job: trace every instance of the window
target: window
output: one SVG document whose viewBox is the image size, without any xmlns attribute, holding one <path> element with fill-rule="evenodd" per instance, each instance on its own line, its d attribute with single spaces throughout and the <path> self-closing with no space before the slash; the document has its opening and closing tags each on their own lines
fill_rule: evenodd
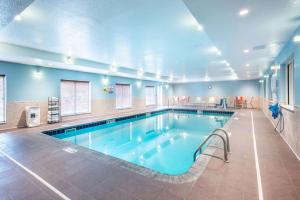
<svg viewBox="0 0 300 200">
<path fill-rule="evenodd" d="M 1 75 L 0 76 L 0 123 L 2 123 L 6 121 L 6 87 L 5 76 Z"/>
<path fill-rule="evenodd" d="M 157 87 L 157 104 L 160 106 L 164 105 L 163 104 L 163 86 L 161 85 Z"/>
<path fill-rule="evenodd" d="M 156 100 L 155 87 L 153 86 L 146 86 L 145 90 L 146 96 L 146 105 L 154 105 L 156 104 Z"/>
<path fill-rule="evenodd" d="M 287 89 L 286 87 L 287 95 L 286 94 L 287 99 L 286 99 L 287 104 L 293 106 L 294 104 L 294 62 L 292 61 L 293 62 L 289 62 L 289 64 L 287 66 L 286 71 L 287 69 L 286 74 L 286 83 Z"/>
<path fill-rule="evenodd" d="M 128 84 L 116 84 L 115 90 L 116 98 L 116 107 L 117 109 L 121 109 L 130 108 L 132 106 L 131 91 L 131 86 Z"/>
<path fill-rule="evenodd" d="M 63 116 L 70 115 L 81 114 L 90 112 L 90 84 L 89 82 L 81 81 L 70 81 L 64 80 L 62 81 L 61 82 L 61 111 Z"/>
</svg>

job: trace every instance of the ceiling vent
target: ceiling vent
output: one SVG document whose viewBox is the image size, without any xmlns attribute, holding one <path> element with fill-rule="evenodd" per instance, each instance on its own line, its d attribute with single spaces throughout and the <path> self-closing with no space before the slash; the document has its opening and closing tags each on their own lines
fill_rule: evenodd
<svg viewBox="0 0 300 200">
<path fill-rule="evenodd" d="M 253 47 L 253 51 L 260 50 L 262 50 L 266 48 L 266 45 L 258 45 Z"/>
</svg>

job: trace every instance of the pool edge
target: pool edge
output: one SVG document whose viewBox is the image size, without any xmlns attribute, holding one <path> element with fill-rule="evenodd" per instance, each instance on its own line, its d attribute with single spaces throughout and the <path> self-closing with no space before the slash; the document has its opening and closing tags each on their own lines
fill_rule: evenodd
<svg viewBox="0 0 300 200">
<path fill-rule="evenodd" d="M 84 151 L 91 152 L 96 155 L 101 157 L 101 159 L 105 159 L 110 163 L 118 165 L 122 168 L 132 172 L 137 173 L 146 177 L 152 178 L 159 181 L 175 184 L 179 184 L 184 183 L 191 182 L 197 179 L 201 176 L 205 169 L 211 157 L 204 155 L 199 155 L 198 158 L 189 169 L 188 172 L 184 173 L 180 175 L 174 175 L 164 174 L 153 170 L 118 158 L 90 149 L 71 143 L 71 145 L 81 149 Z M 164 109 L 158 110 L 150 112 L 141 113 L 134 115 L 124 116 L 117 118 L 125 120 L 133 116 L 141 116 L 149 114 L 147 113 L 155 114 L 157 113 L 171 110 L 190 111 L 198 112 L 200 109 L 190 108 L 166 108 Z M 223 129 L 228 130 L 233 120 L 237 113 L 236 111 L 230 110 L 226 111 L 222 110 L 201 110 L 206 112 L 225 113 L 230 113 L 232 114 L 228 121 L 224 125 Z M 63 129 L 64 130 L 74 127 L 74 126 L 70 126 L 52 130 L 46 130 L 39 133 L 53 139 L 53 140 L 62 142 L 70 146 L 70 143 L 53 137 L 54 134 L 48 134 L 44 132 L 46 132 L 59 130 Z M 205 154 L 214 154 L 216 149 L 210 149 L 206 148 L 204 151 Z M 98 123 L 103 121 L 107 121 L 107 119 L 95 122 L 88 123 L 91 124 Z M 85 126 L 80 124 L 75 126 Z M 117 119 L 116 117 L 111 119 Z M 87 128 L 86 126 L 82 128 Z"/>
</svg>

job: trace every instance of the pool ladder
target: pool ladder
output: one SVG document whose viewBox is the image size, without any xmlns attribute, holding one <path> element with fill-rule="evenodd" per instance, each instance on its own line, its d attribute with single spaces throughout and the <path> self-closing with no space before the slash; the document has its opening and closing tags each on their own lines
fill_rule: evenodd
<svg viewBox="0 0 300 200">
<path fill-rule="evenodd" d="M 228 132 L 223 129 L 219 128 L 218 128 L 214 130 L 204 141 L 196 150 L 194 153 L 194 162 L 196 161 L 198 153 L 201 154 L 210 156 L 224 160 L 224 162 L 229 162 L 228 159 L 228 153 L 230 153 L 229 135 Z M 224 158 L 221 158 L 217 156 L 209 154 L 203 154 L 202 152 L 202 148 L 213 136 L 221 138 L 223 144 Z M 224 134 L 225 135 L 225 139 L 221 134 L 219 134 L 220 132 Z M 221 147 L 214 146 L 212 147 L 219 148 Z"/>
</svg>

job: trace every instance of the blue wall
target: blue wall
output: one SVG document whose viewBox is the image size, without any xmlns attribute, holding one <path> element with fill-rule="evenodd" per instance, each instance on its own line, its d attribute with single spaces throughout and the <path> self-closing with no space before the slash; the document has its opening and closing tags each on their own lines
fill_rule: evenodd
<svg viewBox="0 0 300 200">
<path fill-rule="evenodd" d="M 285 101 L 286 88 L 285 87 L 285 74 L 287 61 L 292 55 L 294 58 L 294 76 L 295 80 L 294 84 L 295 90 L 295 105 L 300 106 L 300 93 L 299 89 L 300 81 L 300 43 L 297 43 L 293 42 L 293 37 L 296 35 L 300 35 L 300 27 L 298 27 L 298 28 L 284 46 L 280 53 L 279 54 L 272 63 L 273 66 L 273 64 L 280 65 L 280 69 L 277 75 L 278 85 L 278 93 L 279 101 Z M 267 74 L 271 75 L 272 74 L 271 70 L 268 70 Z M 270 85 L 270 80 L 269 83 Z"/>
<path fill-rule="evenodd" d="M 114 94 L 108 94 L 103 91 L 104 85 L 102 82 L 103 75 L 66 70 L 33 66 L 13 63 L 4 62 L 0 62 L 0 74 L 6 75 L 7 79 L 7 102 L 24 101 L 47 101 L 49 96 L 54 96 L 58 97 L 60 94 L 60 79 L 72 80 L 91 81 L 91 91 L 92 99 L 99 99 L 114 98 Z M 113 77 L 109 76 L 109 84 L 122 83 L 128 83 L 132 85 L 132 93 L 134 97 L 144 98 L 145 94 L 144 93 L 143 87 L 147 85 L 152 85 L 156 86 L 162 83 L 157 82 L 149 81 L 142 81 L 141 88 L 136 85 L 137 80 L 133 79 L 117 77 Z M 169 87 L 168 92 L 172 92 L 172 87 Z M 40 71 L 37 77 L 37 71 Z M 167 88 L 163 87 L 166 92 Z"/>
<path fill-rule="evenodd" d="M 243 81 L 228 81 L 206 82 L 193 83 L 179 84 L 175 84 L 173 85 L 174 95 L 177 96 L 184 96 L 182 95 L 189 96 L 259 96 L 260 94 L 260 83 L 256 80 L 247 80 Z M 211 87 L 213 88 L 209 89 L 209 85 L 213 86 Z"/>
</svg>

